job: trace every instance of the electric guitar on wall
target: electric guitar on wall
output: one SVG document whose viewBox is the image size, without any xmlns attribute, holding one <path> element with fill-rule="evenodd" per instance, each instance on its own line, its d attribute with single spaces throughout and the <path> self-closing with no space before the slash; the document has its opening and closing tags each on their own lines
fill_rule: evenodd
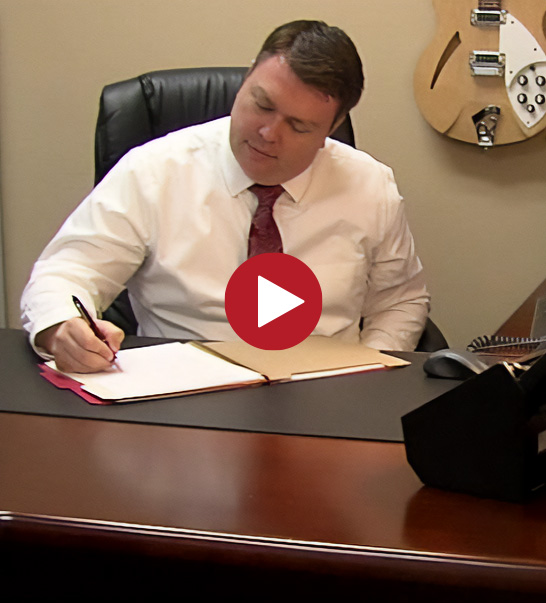
<svg viewBox="0 0 546 603">
<path fill-rule="evenodd" d="M 419 60 L 414 77 L 414 92 L 418 107 L 429 124 L 438 131 L 452 138 L 486 147 L 514 143 L 530 138 L 546 128 L 546 0 L 439 0 L 432 0 L 439 21 L 436 35 Z"/>
</svg>

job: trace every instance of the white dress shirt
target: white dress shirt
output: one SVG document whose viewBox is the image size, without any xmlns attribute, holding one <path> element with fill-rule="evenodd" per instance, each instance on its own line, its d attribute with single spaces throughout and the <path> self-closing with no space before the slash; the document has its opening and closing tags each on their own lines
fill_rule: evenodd
<svg viewBox="0 0 546 603">
<path fill-rule="evenodd" d="M 38 259 L 22 298 L 22 321 L 32 340 L 39 331 L 77 315 L 71 297 L 76 294 L 90 310 L 104 311 L 124 287 L 128 288 L 141 335 L 193 339 L 233 340 L 238 338 L 227 321 L 224 306 L 224 291 L 233 271 L 247 259 L 248 234 L 257 199 L 247 188 L 252 184 L 235 159 L 229 144 L 230 117 L 175 132 L 129 151 L 70 216 Z M 313 334 L 337 337 L 382 349 L 414 349 L 428 313 L 429 297 L 399 194 L 391 170 L 365 153 L 329 138 L 307 171 L 283 184 L 285 191 L 274 205 L 274 217 L 281 234 L 284 252 L 300 259 L 312 269 L 322 288 L 324 310 Z M 365 318 L 362 333 L 359 327 L 361 316 Z"/>
</svg>

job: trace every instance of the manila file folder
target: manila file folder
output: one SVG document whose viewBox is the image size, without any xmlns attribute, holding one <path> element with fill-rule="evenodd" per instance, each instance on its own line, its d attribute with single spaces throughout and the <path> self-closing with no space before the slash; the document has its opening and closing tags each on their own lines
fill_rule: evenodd
<svg viewBox="0 0 546 603">
<path fill-rule="evenodd" d="M 107 371 L 89 374 L 63 373 L 57 369 L 53 360 L 42 366 L 42 375 L 57 386 L 71 389 L 91 403 L 129 402 L 254 386 L 269 383 L 324 377 L 406 365 L 406 361 L 357 344 L 350 344 L 325 337 L 313 336 L 294 347 L 284 350 L 260 350 L 241 341 L 208 343 L 200 342 L 179 343 L 174 342 L 139 348 L 134 348 L 118 351 L 118 361 Z"/>
<path fill-rule="evenodd" d="M 295 346 L 282 350 L 264 350 L 256 348 L 242 341 L 226 342 L 200 343 L 199 345 L 213 351 L 232 362 L 236 362 L 265 376 L 269 382 L 283 382 L 346 374 L 408 365 L 408 361 L 386 354 L 359 344 L 350 343 L 323 336 L 312 336 Z"/>
</svg>

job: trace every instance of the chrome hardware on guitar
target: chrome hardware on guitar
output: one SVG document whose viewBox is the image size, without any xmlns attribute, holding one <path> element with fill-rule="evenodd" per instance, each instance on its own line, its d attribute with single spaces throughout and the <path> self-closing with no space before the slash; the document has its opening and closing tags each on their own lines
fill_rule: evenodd
<svg viewBox="0 0 546 603">
<path fill-rule="evenodd" d="M 502 24 L 506 23 L 506 10 L 502 10 L 473 9 L 471 12 L 471 23 L 473 26 L 492 27 L 497 27 Z"/>
<path fill-rule="evenodd" d="M 474 115 L 472 118 L 475 125 L 478 140 L 478 144 L 483 147 L 491 147 L 494 143 L 495 131 L 500 115 L 501 111 L 499 107 L 490 105 Z"/>
<path fill-rule="evenodd" d="M 469 58 L 470 67 L 472 76 L 492 76 L 503 77 L 505 72 L 506 57 L 503 53 L 488 51 L 471 51 Z"/>
</svg>

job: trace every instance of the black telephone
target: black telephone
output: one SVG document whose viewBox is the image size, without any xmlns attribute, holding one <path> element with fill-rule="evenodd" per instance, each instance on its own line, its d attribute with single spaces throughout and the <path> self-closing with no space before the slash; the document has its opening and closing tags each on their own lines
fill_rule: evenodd
<svg viewBox="0 0 546 603">
<path fill-rule="evenodd" d="M 521 356 L 521 348 L 517 360 L 497 362 L 484 371 L 468 379 L 456 387 L 402 417 L 404 439 L 408 461 L 423 483 L 435 487 L 491 498 L 516 502 L 528 500 L 535 491 L 546 488 L 546 342 L 531 343 L 534 349 L 525 356 Z M 529 341 L 502 341 L 499 345 L 529 345 Z"/>
</svg>

